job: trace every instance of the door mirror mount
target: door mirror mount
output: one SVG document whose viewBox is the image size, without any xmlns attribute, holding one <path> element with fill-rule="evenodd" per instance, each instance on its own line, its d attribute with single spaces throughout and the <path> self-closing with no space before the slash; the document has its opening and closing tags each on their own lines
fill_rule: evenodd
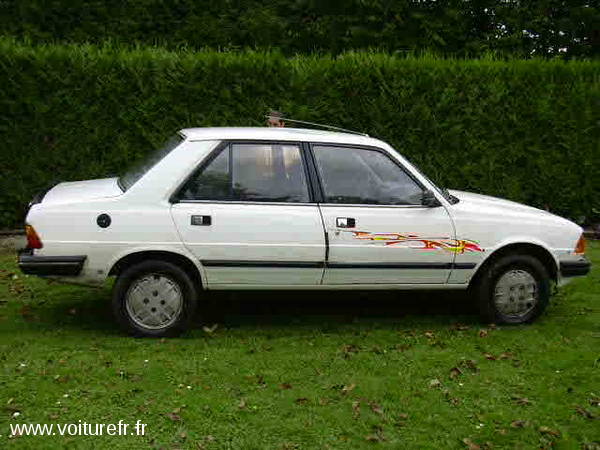
<svg viewBox="0 0 600 450">
<path fill-rule="evenodd" d="M 436 198 L 435 194 L 430 190 L 425 190 L 422 195 L 422 205 L 428 207 L 437 207 L 441 206 L 441 205 L 440 201 Z"/>
</svg>

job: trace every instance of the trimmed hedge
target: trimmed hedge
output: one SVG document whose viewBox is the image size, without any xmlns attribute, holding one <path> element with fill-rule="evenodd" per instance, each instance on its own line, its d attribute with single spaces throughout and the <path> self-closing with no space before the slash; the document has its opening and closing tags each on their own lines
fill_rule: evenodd
<svg viewBox="0 0 600 450">
<path fill-rule="evenodd" d="M 335 58 L 323 56 L 287 58 L 277 53 L 176 53 L 154 49 L 123 50 L 107 47 L 47 46 L 31 47 L 0 39 L 0 193 L 0 226 L 13 226 L 23 219 L 23 209 L 34 193 L 52 181 L 102 177 L 118 173 L 134 159 L 153 148 L 179 128 L 194 126 L 263 125 L 263 113 L 270 108 L 282 109 L 292 117 L 365 131 L 391 143 L 440 185 L 490 194 L 542 207 L 580 221 L 595 221 L 600 215 L 600 62 L 444 60 L 431 57 L 400 58 L 382 54 L 348 53 Z"/>
</svg>

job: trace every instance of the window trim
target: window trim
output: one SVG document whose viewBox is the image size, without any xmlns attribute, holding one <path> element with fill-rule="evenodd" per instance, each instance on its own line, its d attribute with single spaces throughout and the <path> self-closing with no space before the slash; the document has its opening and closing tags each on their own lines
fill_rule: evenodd
<svg viewBox="0 0 600 450">
<path fill-rule="evenodd" d="M 317 205 L 317 204 L 312 174 L 309 169 L 308 159 L 307 154 L 309 150 L 305 142 L 299 141 L 256 140 L 225 139 L 220 142 L 177 187 L 169 198 L 170 204 L 181 203 L 207 203 L 230 204 L 280 205 L 295 206 Z M 232 200 L 200 199 L 196 200 L 184 199 L 180 198 L 183 189 L 190 179 L 196 176 L 224 151 L 229 147 L 229 151 L 231 151 L 231 145 L 250 145 L 254 144 L 265 145 L 284 145 L 288 146 L 292 145 L 297 146 L 299 150 L 304 172 L 309 202 L 280 202 Z M 230 170 L 233 163 L 231 153 L 229 159 Z"/>
<path fill-rule="evenodd" d="M 379 147 L 359 144 L 329 143 L 325 142 L 309 142 L 309 149 L 312 162 L 319 187 L 320 195 L 319 204 L 323 206 L 350 207 L 401 208 L 429 208 L 428 206 L 415 204 L 403 205 L 370 204 L 352 203 L 329 203 L 325 201 L 325 190 L 323 186 L 323 177 L 318 166 L 314 152 L 314 147 L 334 147 L 358 149 L 376 151 L 382 154 L 391 161 L 421 188 L 424 193 L 428 188 L 419 180 L 399 161 L 392 157 L 389 152 Z"/>
</svg>

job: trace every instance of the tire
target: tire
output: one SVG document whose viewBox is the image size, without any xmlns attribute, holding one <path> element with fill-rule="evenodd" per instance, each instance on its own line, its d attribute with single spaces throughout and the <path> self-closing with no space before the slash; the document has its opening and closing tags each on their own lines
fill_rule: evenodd
<svg viewBox="0 0 600 450">
<path fill-rule="evenodd" d="M 523 254 L 509 254 L 498 259 L 485 268 L 475 287 L 474 291 L 481 318 L 485 323 L 508 324 L 517 324 L 530 323 L 540 316 L 548 305 L 551 291 L 550 278 L 544 265 L 535 257 Z"/>
<path fill-rule="evenodd" d="M 195 313 L 197 305 L 198 290 L 191 278 L 181 267 L 169 262 L 158 260 L 149 260 L 130 266 L 120 274 L 113 288 L 112 309 L 118 323 L 128 333 L 137 337 L 171 337 L 176 336 L 187 330 Z"/>
</svg>

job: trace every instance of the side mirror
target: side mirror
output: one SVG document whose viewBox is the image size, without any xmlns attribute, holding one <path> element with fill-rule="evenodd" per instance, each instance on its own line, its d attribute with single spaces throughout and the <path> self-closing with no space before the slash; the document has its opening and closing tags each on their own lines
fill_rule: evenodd
<svg viewBox="0 0 600 450">
<path fill-rule="evenodd" d="M 425 190 L 422 195 L 422 204 L 423 206 L 432 207 L 438 207 L 442 205 L 431 190 Z"/>
</svg>

